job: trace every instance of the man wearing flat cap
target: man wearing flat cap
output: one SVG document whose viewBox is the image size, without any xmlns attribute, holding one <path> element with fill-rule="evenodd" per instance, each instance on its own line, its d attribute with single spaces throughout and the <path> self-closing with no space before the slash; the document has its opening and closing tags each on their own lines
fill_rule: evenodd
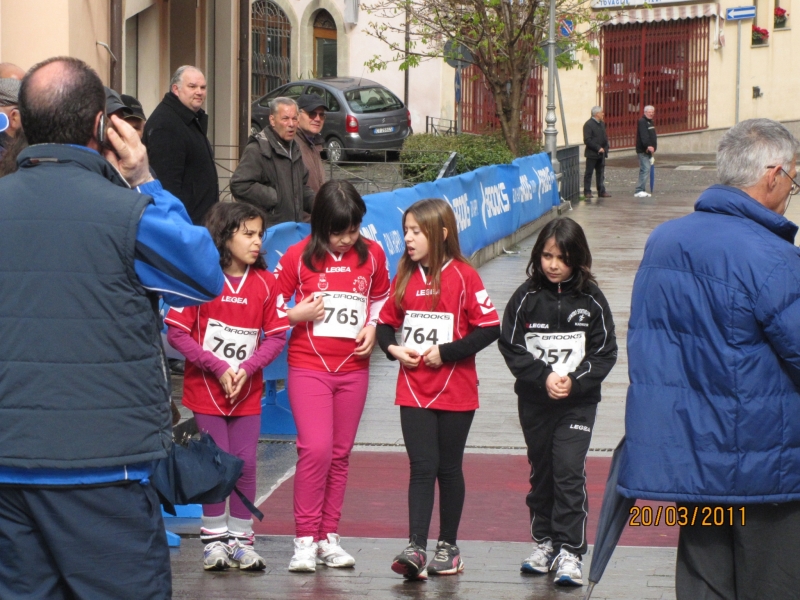
<svg viewBox="0 0 800 600">
<path fill-rule="evenodd" d="M 309 174 L 308 185 L 316 194 L 321 186 L 326 180 L 321 154 L 325 142 L 320 132 L 325 122 L 326 112 L 328 108 L 322 98 L 315 94 L 303 94 L 297 100 L 299 110 L 298 119 L 298 125 L 299 131 L 296 138 L 302 154 L 302 158 Z"/>
</svg>

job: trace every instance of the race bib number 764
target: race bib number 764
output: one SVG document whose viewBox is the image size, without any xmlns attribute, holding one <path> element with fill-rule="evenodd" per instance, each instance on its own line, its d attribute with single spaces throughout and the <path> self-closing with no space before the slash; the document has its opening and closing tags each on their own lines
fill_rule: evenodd
<svg viewBox="0 0 800 600">
<path fill-rule="evenodd" d="M 404 320 L 401 332 L 401 344 L 416 351 L 420 354 L 432 346 L 453 342 L 453 327 L 454 321 L 453 314 L 449 313 L 424 311 L 407 311 Z"/>
</svg>

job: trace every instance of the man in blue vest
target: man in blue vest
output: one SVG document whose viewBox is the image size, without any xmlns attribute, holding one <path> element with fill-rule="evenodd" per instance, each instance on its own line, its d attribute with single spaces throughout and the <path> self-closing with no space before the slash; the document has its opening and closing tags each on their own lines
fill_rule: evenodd
<svg viewBox="0 0 800 600">
<path fill-rule="evenodd" d="M 157 495 L 148 481 L 154 461 L 166 456 L 171 443 L 170 409 L 166 366 L 161 347 L 157 293 L 176 306 L 206 302 L 220 293 L 223 281 L 218 254 L 207 230 L 193 226 L 182 204 L 151 177 L 146 152 L 135 131 L 117 116 L 106 126 L 104 89 L 96 73 L 80 60 L 60 56 L 35 65 L 23 80 L 19 95 L 20 117 L 31 145 L 18 155 L 18 171 L 0 180 L 0 379 L 0 598 L 171 598 L 170 559 Z"/>
<path fill-rule="evenodd" d="M 796 155 L 800 144 L 782 124 L 766 119 L 751 119 L 735 125 L 720 140 L 717 155 L 718 184 L 701 193 L 693 213 L 658 226 L 648 240 L 634 284 L 628 334 L 629 378 L 625 422 L 626 439 L 617 490 L 626 497 L 678 503 L 669 521 L 681 525 L 676 570 L 676 595 L 679 600 L 716 599 L 797 598 L 800 593 L 800 570 L 796 565 L 800 550 L 800 253 L 793 242 L 799 227 L 784 217 L 791 195 L 798 193 Z"/>
</svg>

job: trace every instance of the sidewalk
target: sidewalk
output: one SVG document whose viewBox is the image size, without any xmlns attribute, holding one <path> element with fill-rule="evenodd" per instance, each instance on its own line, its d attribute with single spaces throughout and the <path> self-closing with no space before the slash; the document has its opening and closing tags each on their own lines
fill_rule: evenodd
<svg viewBox="0 0 800 600">
<path fill-rule="evenodd" d="M 215 574 L 202 572 L 202 546 L 198 539 L 184 538 L 181 549 L 173 553 L 174 594 L 176 598 L 375 598 L 543 599 L 561 597 L 582 598 L 585 588 L 569 589 L 555 588 L 548 577 L 528 577 L 519 574 L 519 563 L 531 551 L 528 543 L 464 540 L 459 542 L 467 568 L 462 575 L 408 584 L 388 569 L 392 558 L 405 544 L 404 539 L 346 538 L 346 548 L 357 557 L 357 567 L 352 570 L 320 569 L 316 574 L 304 575 L 286 572 L 292 546 L 290 537 L 268 535 L 257 538 L 256 548 L 267 561 L 267 571 L 257 574 L 230 572 Z M 608 457 L 624 432 L 624 403 L 627 384 L 626 334 L 632 283 L 649 232 L 661 222 L 689 213 L 700 191 L 717 180 L 712 164 L 687 165 L 681 156 L 672 160 L 662 157 L 663 166 L 656 171 L 656 191 L 651 199 L 633 198 L 637 169 L 610 166 L 606 169 L 607 187 L 613 198 L 576 203 L 568 215 L 584 227 L 594 259 L 593 270 L 612 308 L 620 351 L 618 362 L 603 386 L 603 393 L 590 451 L 591 456 Z M 518 420 L 512 378 L 494 344 L 478 355 L 481 407 L 477 412 L 468 442 L 468 453 L 524 454 L 524 444 Z M 602 599 L 674 599 L 675 548 L 618 547 L 593 598 Z M 356 441 L 355 452 L 378 451 L 404 452 L 397 408 L 393 404 L 397 367 L 377 352 L 372 356 L 369 397 Z M 536 236 L 530 237 L 478 270 L 494 303 L 501 313 L 510 294 L 525 280 L 524 272 Z M 274 440 L 260 444 L 259 500 L 294 466 L 295 450 L 290 440 Z M 520 526 L 524 528 L 527 511 L 522 494 L 519 499 Z M 406 514 L 386 514 L 386 520 L 405 522 Z M 584 557 L 584 578 L 588 577 L 591 553 Z M 798 212 L 786 215 L 797 221 L 800 207 L 791 207 Z M 187 533 L 197 532 L 196 523 L 183 530 Z M 698 169 L 675 169 L 681 166 L 702 167 Z M 492 514 L 487 511 L 486 522 L 491 524 Z M 589 511 L 600 511 L 598 502 Z"/>
</svg>

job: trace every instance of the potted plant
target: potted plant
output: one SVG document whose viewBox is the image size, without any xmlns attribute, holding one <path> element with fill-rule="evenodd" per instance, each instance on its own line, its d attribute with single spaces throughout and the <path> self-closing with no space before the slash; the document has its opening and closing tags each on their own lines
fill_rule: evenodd
<svg viewBox="0 0 800 600">
<path fill-rule="evenodd" d="M 787 17 L 789 16 L 787 10 L 778 6 L 776 6 L 774 10 L 774 27 L 777 29 L 786 27 Z"/>
<path fill-rule="evenodd" d="M 753 25 L 752 28 L 752 45 L 765 45 L 769 37 L 769 31 L 763 28 Z"/>
</svg>

